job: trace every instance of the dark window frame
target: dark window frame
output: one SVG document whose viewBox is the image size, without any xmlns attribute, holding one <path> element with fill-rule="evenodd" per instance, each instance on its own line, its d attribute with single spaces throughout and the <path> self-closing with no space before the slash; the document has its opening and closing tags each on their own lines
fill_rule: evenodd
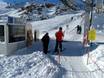
<svg viewBox="0 0 104 78">
<path fill-rule="evenodd" d="M 8 34 L 9 38 L 9 43 L 17 42 L 22 41 L 26 40 L 25 39 L 25 26 L 21 25 L 8 25 L 8 32 L 9 30 Z M 21 31 L 22 30 L 24 31 Z M 21 33 L 22 33 L 22 34 L 21 35 Z"/>
<path fill-rule="evenodd" d="M 4 25 L 0 25 L 0 42 L 4 42 L 5 40 L 5 34 Z"/>
</svg>

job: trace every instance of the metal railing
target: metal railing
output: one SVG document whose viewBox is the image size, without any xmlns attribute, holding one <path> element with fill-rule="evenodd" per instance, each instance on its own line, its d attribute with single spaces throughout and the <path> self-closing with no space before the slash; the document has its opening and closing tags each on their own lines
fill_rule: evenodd
<svg viewBox="0 0 104 78">
<path fill-rule="evenodd" d="M 73 78 L 104 78 L 104 74 L 99 68 L 93 71 L 85 71 L 87 70 L 83 71 L 77 71 L 72 68 L 72 67 L 71 65 L 72 70 L 67 70 L 67 71 L 69 75 L 68 77 Z"/>
<path fill-rule="evenodd" d="M 94 62 L 91 58 L 89 55 L 89 60 L 93 61 L 94 64 L 97 68 L 93 70 L 77 70 L 74 68 L 73 67 L 71 64 L 71 62 L 69 66 L 70 70 L 67 70 L 66 68 L 66 76 L 63 78 L 104 78 L 104 70 L 100 68 L 98 64 L 96 63 L 98 62 Z M 68 61 L 64 56 L 63 59 L 66 61 Z M 63 58 L 61 58 L 61 59 L 62 59 Z M 80 66 L 80 68 L 81 68 L 81 67 Z M 67 75 L 68 75 L 68 76 L 67 77 Z"/>
</svg>

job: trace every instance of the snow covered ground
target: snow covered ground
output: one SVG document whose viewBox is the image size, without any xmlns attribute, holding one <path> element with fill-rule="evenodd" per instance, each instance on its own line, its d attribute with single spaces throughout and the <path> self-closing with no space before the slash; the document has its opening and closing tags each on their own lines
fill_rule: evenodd
<svg viewBox="0 0 104 78">
<path fill-rule="evenodd" d="M 45 55 L 41 52 L 33 52 L 35 53 L 24 55 L 18 55 L 6 56 L 0 57 L 0 78 L 56 78 L 58 77 L 58 73 L 60 70 L 58 66 L 52 63 L 52 61 Z"/>
<path fill-rule="evenodd" d="M 90 71 L 95 72 L 96 76 L 96 78 L 103 78 L 104 76 L 104 44 L 99 45 L 95 50 L 89 52 L 89 55 L 87 54 L 83 56 L 83 58 L 84 62 L 83 60 L 84 63 Z"/>
<path fill-rule="evenodd" d="M 80 13 L 74 14 L 68 14 L 54 17 L 54 18 L 47 20 L 32 22 L 31 21 L 33 32 L 34 34 L 34 30 L 39 30 L 39 35 L 40 33 L 39 38 L 41 39 L 43 35 L 47 32 L 48 32 L 50 37 L 54 39 L 55 39 L 55 33 L 58 29 L 59 27 L 63 27 L 63 31 L 65 32 L 65 36 L 64 39 L 66 40 L 70 40 L 72 36 L 73 39 L 73 36 L 76 36 L 71 34 L 73 33 L 76 34 L 76 28 L 74 28 L 78 25 L 81 25 L 83 28 L 83 25 L 84 21 L 83 21 L 81 16 L 80 16 L 83 12 Z M 73 20 L 71 19 L 73 16 Z M 68 34 L 71 36 L 66 35 Z M 68 27 L 65 26 L 69 25 L 68 26 Z"/>
<path fill-rule="evenodd" d="M 101 37 L 100 40 L 98 39 L 96 44 L 94 44 L 94 49 L 92 46 L 91 51 L 88 50 L 87 54 L 82 44 L 83 35 L 83 31 L 82 29 L 82 34 L 76 34 L 76 27 L 77 25 L 81 25 L 83 30 L 84 25 L 84 21 L 83 17 L 81 17 L 82 12 L 75 14 L 69 14 L 58 16 L 55 17 L 47 20 L 38 21 L 34 22 L 30 22 L 32 25 L 33 33 L 35 29 L 36 30 L 39 30 L 39 39 L 41 39 L 43 35 L 47 32 L 48 32 L 51 39 L 49 46 L 49 53 L 46 55 L 45 56 L 42 52 L 42 48 L 41 41 L 38 41 L 34 43 L 31 47 L 19 50 L 12 55 L 10 56 L 1 56 L 0 59 L 0 78 L 104 78 L 103 74 L 104 64 L 103 60 L 104 60 L 103 56 L 104 54 L 104 48 L 103 50 L 104 45 L 102 43 L 104 38 L 101 34 L 100 37 Z M 66 49 L 61 53 L 60 60 L 60 64 L 57 63 L 58 59 L 58 55 L 56 55 L 53 53 L 55 44 L 55 33 L 61 25 L 62 28 L 63 26 L 63 30 L 65 35 L 63 44 L 63 48 Z M 87 65 L 87 60 L 88 52 L 89 52 L 90 56 L 88 64 Z M 68 25 L 68 27 L 65 26 Z M 73 20 L 72 18 L 73 16 Z"/>
</svg>

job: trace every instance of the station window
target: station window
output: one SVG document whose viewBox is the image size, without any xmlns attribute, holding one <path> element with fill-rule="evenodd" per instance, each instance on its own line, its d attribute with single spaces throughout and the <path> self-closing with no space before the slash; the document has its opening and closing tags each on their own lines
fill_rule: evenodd
<svg viewBox="0 0 104 78">
<path fill-rule="evenodd" d="M 25 40 L 25 26 L 21 26 L 17 25 L 16 27 L 16 25 L 12 26 L 14 25 L 9 25 L 8 29 L 9 27 L 9 43 L 21 41 Z"/>
<path fill-rule="evenodd" d="M 4 42 L 4 26 L 2 25 L 0 25 L 0 42 Z"/>
</svg>

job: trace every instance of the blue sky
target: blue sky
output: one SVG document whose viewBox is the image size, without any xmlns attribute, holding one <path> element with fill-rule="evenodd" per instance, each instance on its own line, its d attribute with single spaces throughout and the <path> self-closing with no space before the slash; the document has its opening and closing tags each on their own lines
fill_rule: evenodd
<svg viewBox="0 0 104 78">
<path fill-rule="evenodd" d="M 0 0 L 0 3 L 2 1 L 10 3 L 18 3 L 30 1 L 31 0 Z M 56 3 L 60 0 L 47 0 L 49 2 Z M 35 0 L 33 1 L 43 2 L 45 0 Z"/>
</svg>

